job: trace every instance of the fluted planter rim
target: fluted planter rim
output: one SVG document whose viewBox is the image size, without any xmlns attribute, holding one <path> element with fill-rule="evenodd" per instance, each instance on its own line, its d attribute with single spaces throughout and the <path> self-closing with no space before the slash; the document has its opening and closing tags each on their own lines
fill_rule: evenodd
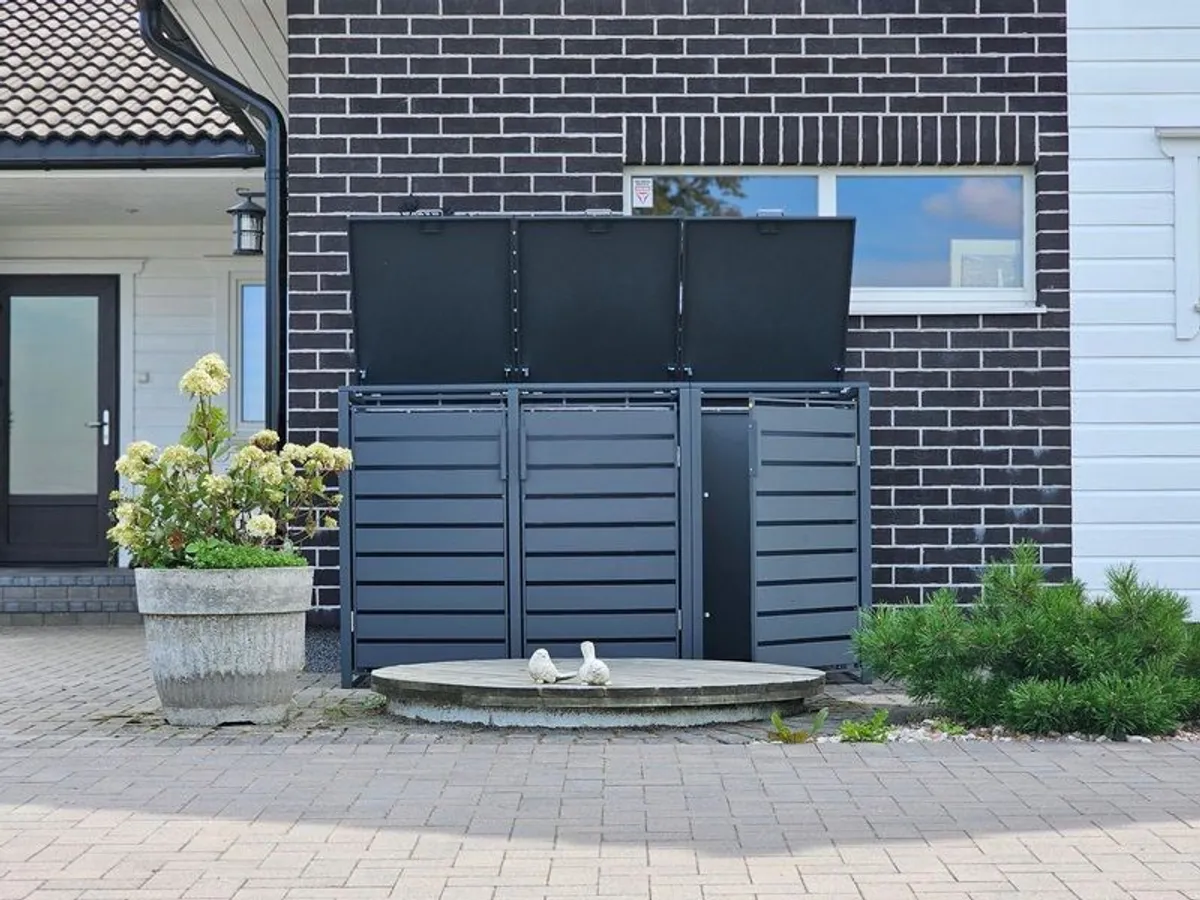
<svg viewBox="0 0 1200 900">
<path fill-rule="evenodd" d="M 134 570 L 138 609 L 142 614 L 179 616 L 198 615 L 248 615 L 307 611 L 311 605 L 311 597 L 298 593 L 304 589 L 312 590 L 313 567 L 293 567 L 232 569 L 138 568 Z M 266 590 L 253 590 L 256 585 Z"/>
</svg>

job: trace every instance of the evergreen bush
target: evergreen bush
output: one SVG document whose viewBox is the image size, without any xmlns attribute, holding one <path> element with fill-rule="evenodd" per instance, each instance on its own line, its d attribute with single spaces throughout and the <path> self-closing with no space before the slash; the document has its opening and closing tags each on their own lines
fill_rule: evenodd
<svg viewBox="0 0 1200 900">
<path fill-rule="evenodd" d="M 1082 732 L 1114 736 L 1167 734 L 1200 715 L 1200 628 L 1187 622 L 1188 603 L 1178 594 L 1143 581 L 1131 565 L 1109 570 L 1106 596 L 1091 602 L 1082 583 L 1047 584 L 1036 545 L 1016 546 L 1009 559 L 986 568 L 979 602 L 967 610 L 949 589 L 936 592 L 927 603 L 909 608 L 880 608 L 867 614 L 853 641 L 861 662 L 880 677 L 902 681 L 915 700 L 935 703 L 947 714 L 971 726 L 1003 725 L 1025 733 Z"/>
</svg>

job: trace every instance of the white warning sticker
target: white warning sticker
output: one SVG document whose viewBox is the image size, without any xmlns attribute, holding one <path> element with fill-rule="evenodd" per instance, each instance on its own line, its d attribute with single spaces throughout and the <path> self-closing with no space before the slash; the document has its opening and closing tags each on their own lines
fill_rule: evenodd
<svg viewBox="0 0 1200 900">
<path fill-rule="evenodd" d="M 644 209 L 653 207 L 654 197 L 654 190 L 653 177 L 636 177 L 631 179 L 632 205 L 633 209 Z"/>
</svg>

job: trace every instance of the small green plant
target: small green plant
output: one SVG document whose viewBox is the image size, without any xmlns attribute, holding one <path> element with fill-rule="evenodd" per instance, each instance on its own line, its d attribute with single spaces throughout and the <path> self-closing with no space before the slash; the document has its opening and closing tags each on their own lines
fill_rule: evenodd
<svg viewBox="0 0 1200 900">
<path fill-rule="evenodd" d="M 381 715 L 387 708 L 387 699 L 381 695 L 372 693 L 364 697 L 358 697 L 344 698 L 324 709 L 324 718 L 331 721 L 341 721 Z"/>
<path fill-rule="evenodd" d="M 809 729 L 792 729 L 786 725 L 782 716 L 778 711 L 771 714 L 772 729 L 770 733 L 771 740 L 783 743 L 808 743 L 817 737 L 824 728 L 829 713 L 828 708 L 822 708 L 814 716 L 812 724 Z"/>
<path fill-rule="evenodd" d="M 940 717 L 931 721 L 930 725 L 933 731 L 953 737 L 967 735 L 967 728 L 950 718 Z"/>
<path fill-rule="evenodd" d="M 843 742 L 854 743 L 862 742 L 867 743 L 883 743 L 887 741 L 890 729 L 887 723 L 888 711 L 881 709 L 876 711 L 869 719 L 844 721 L 839 725 L 838 733 Z"/>
<path fill-rule="evenodd" d="M 238 545 L 211 538 L 193 542 L 185 548 L 188 567 L 198 569 L 236 569 L 259 568 L 304 567 L 307 563 L 305 558 L 296 553 L 252 545 Z"/>
</svg>

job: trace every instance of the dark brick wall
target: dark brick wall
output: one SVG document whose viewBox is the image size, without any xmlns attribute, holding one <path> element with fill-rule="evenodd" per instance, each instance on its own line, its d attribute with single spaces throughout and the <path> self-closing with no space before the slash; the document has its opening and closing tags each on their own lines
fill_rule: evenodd
<svg viewBox="0 0 1200 900">
<path fill-rule="evenodd" d="M 1070 563 L 1070 517 L 1065 0 L 290 0 L 290 174 L 289 421 L 296 437 L 335 439 L 335 388 L 347 380 L 351 364 L 346 216 L 397 212 L 412 194 L 428 205 L 464 211 L 549 212 L 621 207 L 624 167 L 660 164 L 801 164 L 819 166 L 919 166 L 1022 165 L 1036 168 L 1038 315 L 858 317 L 852 320 L 849 366 L 874 385 L 875 591 L 878 600 L 914 598 L 932 586 L 974 584 L 979 564 L 1023 537 L 1042 543 L 1045 561 L 1064 575 Z M 336 549 L 319 550 L 321 584 L 335 584 Z M 321 602 L 336 602 L 336 592 L 326 588 Z"/>
</svg>

